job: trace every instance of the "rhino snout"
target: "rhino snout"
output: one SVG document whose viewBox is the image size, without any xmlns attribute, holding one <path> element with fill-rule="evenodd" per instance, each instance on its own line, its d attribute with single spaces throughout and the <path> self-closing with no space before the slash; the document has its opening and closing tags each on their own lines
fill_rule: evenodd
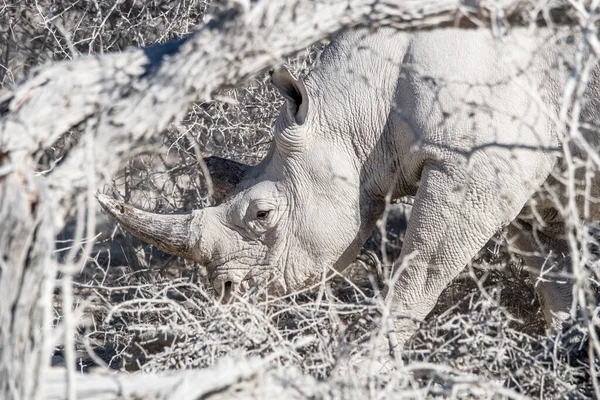
<svg viewBox="0 0 600 400">
<path fill-rule="evenodd" d="M 223 302 L 228 302 L 232 299 L 235 294 L 239 292 L 241 281 L 240 277 L 233 273 L 225 273 L 217 276 L 212 280 L 212 284 L 214 288 Z"/>
</svg>

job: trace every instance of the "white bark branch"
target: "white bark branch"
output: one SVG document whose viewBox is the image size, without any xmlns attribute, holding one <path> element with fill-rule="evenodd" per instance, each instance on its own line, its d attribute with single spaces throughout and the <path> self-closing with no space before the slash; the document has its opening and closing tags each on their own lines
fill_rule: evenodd
<svg viewBox="0 0 600 400">
<path fill-rule="evenodd" d="M 183 371 L 158 374 L 90 374 L 76 376 L 76 398 L 83 400 L 88 399 L 135 399 L 158 398 L 183 400 L 206 399 L 230 399 L 233 393 L 226 393 L 240 383 L 251 380 L 256 381 L 256 392 L 254 397 L 247 390 L 241 398 L 263 397 L 265 393 L 276 393 L 278 398 L 294 399 L 305 398 L 325 398 L 328 390 L 324 384 L 309 376 L 304 376 L 298 371 L 292 368 L 276 370 L 268 368 L 269 359 L 255 359 L 235 361 L 231 359 L 225 359 L 209 370 Z M 48 373 L 45 398 L 49 400 L 62 400 L 67 398 L 67 387 L 64 380 L 64 368 L 54 368 Z M 291 380 L 295 385 L 288 385 Z"/>
</svg>

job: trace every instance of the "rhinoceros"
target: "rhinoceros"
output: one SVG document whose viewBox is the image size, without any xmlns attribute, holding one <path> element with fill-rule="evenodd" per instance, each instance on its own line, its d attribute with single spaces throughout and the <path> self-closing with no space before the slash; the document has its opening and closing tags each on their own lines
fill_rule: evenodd
<svg viewBox="0 0 600 400">
<path fill-rule="evenodd" d="M 129 232 L 169 253 L 205 264 L 213 286 L 221 295 L 258 286 L 269 287 L 273 293 L 290 293 L 316 283 L 331 269 L 340 270 L 352 262 L 386 207 L 386 199 L 414 195 L 414 205 L 401 252 L 387 286 L 399 346 L 404 343 L 430 311 L 445 287 L 498 231 L 508 226 L 508 241 L 533 271 L 552 266 L 569 272 L 569 247 L 566 239 L 564 213 L 556 211 L 559 204 L 568 204 L 563 178 L 565 141 L 562 121 L 573 116 L 563 111 L 563 92 L 573 73 L 578 45 L 583 39 L 567 30 L 514 29 L 499 38 L 487 29 L 451 29 L 408 32 L 384 28 L 351 30 L 337 35 L 320 55 L 318 65 L 301 81 L 280 66 L 272 74 L 272 81 L 285 100 L 274 127 L 274 140 L 264 160 L 254 167 L 215 157 L 206 159 L 219 202 L 216 206 L 172 215 L 149 213 L 101 194 L 98 199 L 105 211 Z M 598 75 L 594 67 L 579 107 L 584 146 L 568 145 L 570 157 L 588 160 L 584 147 L 597 148 L 599 140 L 593 130 L 599 116 Z M 555 326 L 568 315 L 572 304 L 572 280 L 550 278 L 540 279 L 537 285 L 547 321 Z M 580 191 L 573 206 L 590 221 L 598 220 L 598 177 L 587 175 L 587 205 Z M 586 168 L 577 168 L 573 176 L 579 179 Z M 576 180 L 571 189 L 583 190 Z"/>
</svg>

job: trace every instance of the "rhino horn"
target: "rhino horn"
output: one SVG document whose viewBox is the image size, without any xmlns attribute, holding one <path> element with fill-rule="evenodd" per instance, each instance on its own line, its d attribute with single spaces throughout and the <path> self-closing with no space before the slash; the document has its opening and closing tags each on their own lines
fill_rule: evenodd
<svg viewBox="0 0 600 400">
<path fill-rule="evenodd" d="M 189 213 L 171 214 L 160 214 L 144 211 L 100 193 L 97 198 L 103 209 L 126 230 L 138 238 L 155 246 L 167 253 L 193 260 L 198 260 L 198 255 L 195 246 L 199 242 L 200 236 L 199 230 L 194 228 L 199 224 L 202 210 Z"/>
<path fill-rule="evenodd" d="M 206 165 L 210 174 L 213 188 L 213 197 L 218 201 L 222 200 L 232 192 L 245 175 L 250 168 L 250 166 L 231 160 L 213 156 L 203 159 Z"/>
</svg>

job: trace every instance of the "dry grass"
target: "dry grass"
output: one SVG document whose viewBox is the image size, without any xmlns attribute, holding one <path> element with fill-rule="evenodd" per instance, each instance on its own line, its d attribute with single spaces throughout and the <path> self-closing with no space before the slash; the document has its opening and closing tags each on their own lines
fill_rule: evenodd
<svg viewBox="0 0 600 400">
<path fill-rule="evenodd" d="M 334 392 L 354 387 L 353 398 L 368 395 L 369 385 L 375 384 L 377 393 L 418 390 L 420 397 L 449 394 L 454 390 L 465 395 L 497 393 L 499 388 L 507 388 L 526 395 L 547 398 L 588 398 L 592 392 L 588 371 L 586 338 L 578 326 L 568 326 L 560 336 L 548 337 L 539 332 L 540 322 L 537 304 L 515 303 L 515 295 L 522 296 L 530 289 L 522 283 L 526 278 L 520 271 L 508 272 L 502 262 L 473 264 L 474 274 L 482 280 L 483 294 L 470 277 L 462 276 L 445 291 L 436 309 L 424 323 L 404 354 L 405 369 L 371 376 L 353 376 L 342 372 L 345 364 L 355 354 L 370 355 L 370 337 L 378 323 L 377 309 L 370 297 L 373 293 L 372 281 L 379 281 L 375 270 L 359 263 L 327 284 L 281 299 L 267 297 L 264 293 L 249 293 L 229 304 L 221 304 L 200 273 L 193 276 L 188 269 L 178 278 L 155 278 L 151 284 L 140 284 L 139 279 L 125 267 L 119 270 L 120 276 L 107 278 L 102 285 L 97 279 L 77 284 L 76 292 L 83 301 L 88 323 L 82 328 L 79 343 L 83 369 L 96 364 L 84 350 L 86 341 L 110 368 L 132 371 L 154 372 L 167 370 L 211 367 L 226 358 L 241 359 L 254 356 L 277 356 L 272 367 L 292 368 L 321 380 Z"/>
</svg>

